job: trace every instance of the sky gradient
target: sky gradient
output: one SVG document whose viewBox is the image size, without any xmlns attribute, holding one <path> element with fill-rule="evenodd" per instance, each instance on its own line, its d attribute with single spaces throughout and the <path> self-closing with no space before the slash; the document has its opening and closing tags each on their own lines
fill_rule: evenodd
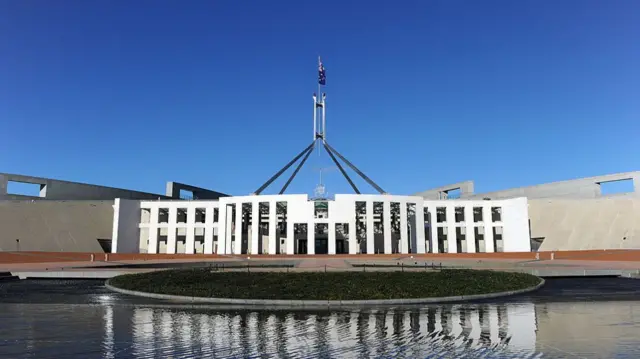
<svg viewBox="0 0 640 359">
<path fill-rule="evenodd" d="M 538 1 L 396 1 L 374 6 L 365 1 L 185 1 L 23 1 L 0 1 L 0 171 L 163 193 L 166 181 L 178 181 L 237 195 L 250 194 L 312 141 L 312 93 L 316 91 L 318 54 L 322 56 L 327 76 L 327 134 L 328 142 L 391 194 L 409 194 L 450 183 L 473 179 L 478 192 L 640 169 L 640 0 L 604 1 L 580 0 Z M 315 152 L 286 193 L 311 193 L 318 180 L 318 167 L 333 167 L 327 155 Z M 323 175 L 329 193 L 351 193 L 350 187 L 335 168 Z M 362 192 L 374 193 L 373 189 L 358 179 Z"/>
</svg>

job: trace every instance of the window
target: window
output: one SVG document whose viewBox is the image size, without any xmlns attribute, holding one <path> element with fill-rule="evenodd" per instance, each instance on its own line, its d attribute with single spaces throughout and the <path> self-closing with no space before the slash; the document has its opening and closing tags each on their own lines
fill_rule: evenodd
<svg viewBox="0 0 640 359">
<path fill-rule="evenodd" d="M 456 207 L 455 210 L 455 222 L 457 223 L 464 222 L 465 220 L 464 207 Z"/>
<path fill-rule="evenodd" d="M 502 208 L 500 207 L 493 207 L 491 208 L 492 216 L 492 221 L 494 222 L 498 222 L 502 221 L 501 214 L 502 216 Z"/>
<path fill-rule="evenodd" d="M 322 201 L 315 201 L 314 204 L 315 214 L 315 218 L 328 218 L 328 202 Z"/>
<path fill-rule="evenodd" d="M 482 222 L 483 220 L 483 211 L 482 207 L 474 207 L 473 210 L 474 223 Z"/>
<path fill-rule="evenodd" d="M 446 208 L 444 207 L 437 207 L 436 210 L 437 218 L 437 222 L 439 223 L 443 223 L 447 221 L 446 214 Z"/>
</svg>

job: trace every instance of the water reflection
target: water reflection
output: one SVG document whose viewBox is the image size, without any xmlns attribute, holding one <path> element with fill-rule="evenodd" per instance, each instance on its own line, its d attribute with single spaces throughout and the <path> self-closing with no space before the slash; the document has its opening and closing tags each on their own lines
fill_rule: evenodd
<svg viewBox="0 0 640 359">
<path fill-rule="evenodd" d="M 526 358 L 541 357 L 550 358 L 583 357 L 600 358 L 617 356 L 640 357 L 640 300 L 557 302 L 525 297 L 507 302 L 447 305 L 426 307 L 323 312 L 269 310 L 255 311 L 168 305 L 164 303 L 140 303 L 118 295 L 106 293 L 96 289 L 96 294 L 88 290 L 84 300 L 70 295 L 69 301 L 76 304 L 50 303 L 44 300 L 23 303 L 9 299 L 3 300 L 0 289 L 0 357 L 19 358 L 239 358 L 255 357 L 276 358 L 376 358 L 477 357 Z"/>
</svg>

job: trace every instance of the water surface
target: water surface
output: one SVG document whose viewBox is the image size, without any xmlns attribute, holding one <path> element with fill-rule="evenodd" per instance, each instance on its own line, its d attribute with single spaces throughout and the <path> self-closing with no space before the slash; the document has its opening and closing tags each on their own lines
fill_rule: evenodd
<svg viewBox="0 0 640 359">
<path fill-rule="evenodd" d="M 640 280 L 604 278 L 600 279 L 553 279 L 541 290 L 531 295 L 459 304 L 351 310 L 316 311 L 260 310 L 213 306 L 170 305 L 165 302 L 127 296 L 110 292 L 98 281 L 40 281 L 0 282 L 0 358 L 242 358 L 253 357 L 276 358 L 514 358 L 640 358 Z"/>
</svg>

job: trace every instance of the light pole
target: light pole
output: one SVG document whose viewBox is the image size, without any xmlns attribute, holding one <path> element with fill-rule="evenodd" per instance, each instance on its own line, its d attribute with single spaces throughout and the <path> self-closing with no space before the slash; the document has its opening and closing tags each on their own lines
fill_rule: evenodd
<svg viewBox="0 0 640 359">
<path fill-rule="evenodd" d="M 20 250 L 20 240 L 18 239 L 16 239 L 16 246 L 18 253 Z"/>
</svg>

